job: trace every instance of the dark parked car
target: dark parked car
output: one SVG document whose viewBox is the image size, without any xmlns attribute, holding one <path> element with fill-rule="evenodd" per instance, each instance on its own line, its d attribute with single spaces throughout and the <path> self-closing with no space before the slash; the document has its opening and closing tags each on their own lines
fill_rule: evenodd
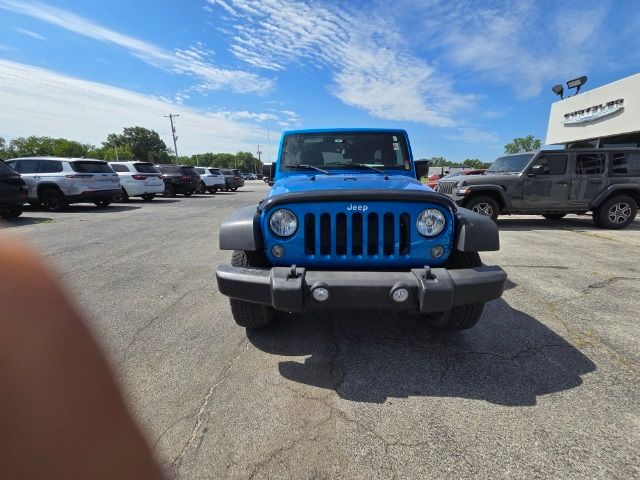
<svg viewBox="0 0 640 480">
<path fill-rule="evenodd" d="M 7 219 L 19 217 L 23 211 L 23 204 L 28 201 L 27 187 L 24 181 L 17 172 L 12 169 L 2 161 L 0 161 L 0 216 Z"/>
<path fill-rule="evenodd" d="M 158 164 L 154 166 L 159 169 L 165 184 L 164 196 L 173 197 L 177 194 L 181 194 L 187 197 L 191 195 L 199 189 L 201 180 L 199 175 L 193 167 L 178 165 Z"/>
<path fill-rule="evenodd" d="M 537 214 L 549 219 L 559 219 L 570 213 L 581 214 L 592 212 L 593 221 L 598 227 L 614 229 L 625 227 L 634 221 L 640 201 L 640 148 L 600 148 L 596 149 L 580 149 L 546 150 L 508 155 L 499 158 L 481 175 L 454 178 L 450 181 L 443 179 L 438 186 L 438 192 L 448 195 L 457 204 L 494 219 L 502 214 Z"/>
<path fill-rule="evenodd" d="M 225 178 L 225 191 L 236 191 L 239 187 L 243 187 L 245 183 L 240 170 L 236 169 L 220 169 Z"/>
</svg>

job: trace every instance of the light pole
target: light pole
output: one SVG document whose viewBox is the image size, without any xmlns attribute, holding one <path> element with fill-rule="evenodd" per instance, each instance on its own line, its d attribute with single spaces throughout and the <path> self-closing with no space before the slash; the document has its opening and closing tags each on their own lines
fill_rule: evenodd
<svg viewBox="0 0 640 480">
<path fill-rule="evenodd" d="M 257 150 L 256 152 L 258 156 L 258 164 L 261 165 L 261 157 L 262 151 L 260 147 L 260 145 L 257 146 Z M 257 174 L 259 173 L 261 173 L 257 171 L 253 172 Z M 257 169 L 257 166 L 255 166 L 254 169 Z"/>
</svg>

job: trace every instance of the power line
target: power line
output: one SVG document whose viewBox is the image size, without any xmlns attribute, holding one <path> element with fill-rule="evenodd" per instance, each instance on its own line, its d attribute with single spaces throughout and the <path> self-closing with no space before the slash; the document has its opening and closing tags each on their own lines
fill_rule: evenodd
<svg viewBox="0 0 640 480">
<path fill-rule="evenodd" d="M 171 129 L 174 146 L 174 150 L 176 159 L 176 163 L 178 163 L 179 162 L 178 157 L 177 144 L 177 140 L 178 138 L 176 134 L 176 129 L 174 125 L 173 119 L 180 116 L 179 114 L 168 114 L 170 115 L 165 115 L 165 118 L 169 118 L 170 119 Z"/>
</svg>

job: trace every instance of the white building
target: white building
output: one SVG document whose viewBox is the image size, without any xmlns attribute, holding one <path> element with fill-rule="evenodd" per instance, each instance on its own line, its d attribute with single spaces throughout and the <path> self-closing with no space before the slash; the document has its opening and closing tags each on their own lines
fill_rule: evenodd
<svg viewBox="0 0 640 480">
<path fill-rule="evenodd" d="M 546 144 L 565 144 L 568 148 L 615 147 L 640 147 L 640 74 L 634 75 L 553 103 L 551 109 L 546 140 Z"/>
</svg>

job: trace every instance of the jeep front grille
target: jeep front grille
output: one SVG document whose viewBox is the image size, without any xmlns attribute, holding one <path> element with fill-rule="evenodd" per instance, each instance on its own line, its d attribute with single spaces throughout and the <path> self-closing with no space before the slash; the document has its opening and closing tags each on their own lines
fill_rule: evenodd
<svg viewBox="0 0 640 480">
<path fill-rule="evenodd" d="M 453 191 L 456 186 L 457 182 L 453 181 L 455 182 L 450 181 L 444 182 L 440 181 L 437 186 L 437 192 L 440 193 L 448 195 L 453 194 Z"/>
<path fill-rule="evenodd" d="M 304 218 L 304 249 L 306 255 L 369 256 L 376 256 L 409 255 L 411 246 L 411 226 L 410 215 L 406 213 L 399 214 L 388 212 L 382 215 L 375 213 L 339 213 L 335 214 L 323 213 L 319 216 L 311 213 L 306 214 Z"/>
</svg>

